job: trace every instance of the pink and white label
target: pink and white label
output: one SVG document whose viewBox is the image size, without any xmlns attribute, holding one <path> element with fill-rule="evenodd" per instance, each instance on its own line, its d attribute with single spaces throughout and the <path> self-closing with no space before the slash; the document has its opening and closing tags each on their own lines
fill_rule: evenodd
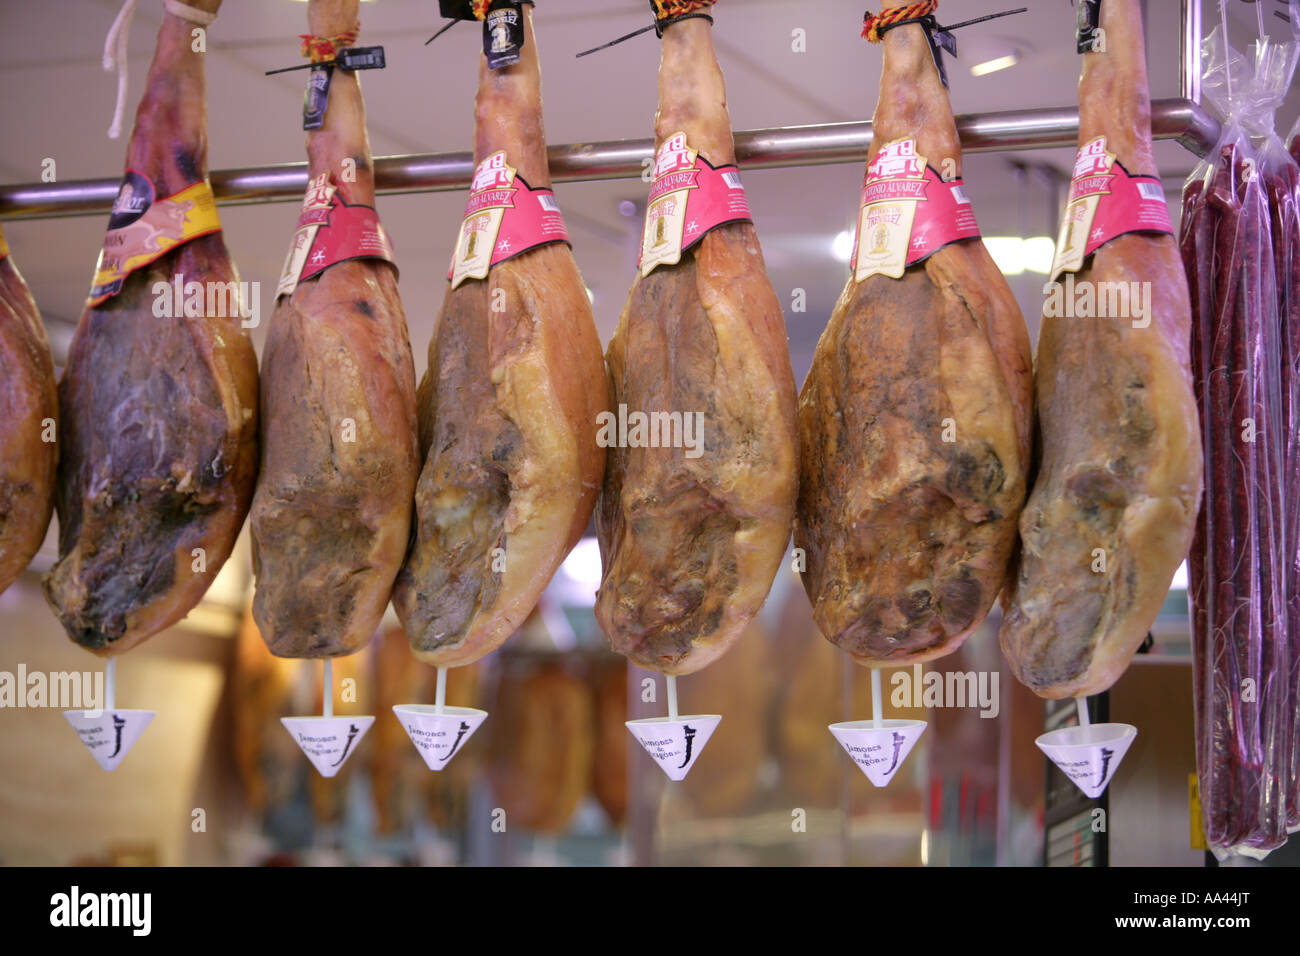
<svg viewBox="0 0 1300 956">
<path fill-rule="evenodd" d="M 493 266 L 539 246 L 556 242 L 569 242 L 569 236 L 553 190 L 546 188 L 533 189 L 506 160 L 506 152 L 498 151 L 485 159 L 476 169 L 457 245 L 448 274 L 454 289 L 467 279 L 485 279 Z"/>
<path fill-rule="evenodd" d="M 1063 272 L 1079 272 L 1086 258 L 1107 242 L 1121 235 L 1137 232 L 1148 232 L 1174 235 L 1163 187 L 1156 176 L 1131 176 L 1108 150 L 1105 137 L 1098 137 L 1079 148 L 1052 270 L 1053 281 Z"/>
<path fill-rule="evenodd" d="M 333 264 L 351 259 L 376 258 L 393 263 L 392 246 L 375 210 L 370 206 L 346 204 L 325 172 L 310 181 L 298 222 L 298 227 L 277 288 L 277 295 L 291 294 L 301 281 L 314 277 Z"/>
<path fill-rule="evenodd" d="M 854 248 L 850 263 L 857 282 L 877 273 L 892 278 L 901 278 L 906 268 L 922 261 L 949 243 L 981 237 L 962 179 L 946 181 L 917 153 L 915 139 L 904 139 L 885 144 L 868 165 L 864 182 Z"/>
<path fill-rule="evenodd" d="M 737 222 L 753 222 L 738 166 L 730 165 L 716 168 L 689 146 L 685 132 L 677 132 L 661 145 L 656 156 L 655 179 L 648 199 L 639 269 L 644 277 L 659 266 L 679 263 L 683 253 L 699 243 L 708 232 L 722 225 Z"/>
</svg>

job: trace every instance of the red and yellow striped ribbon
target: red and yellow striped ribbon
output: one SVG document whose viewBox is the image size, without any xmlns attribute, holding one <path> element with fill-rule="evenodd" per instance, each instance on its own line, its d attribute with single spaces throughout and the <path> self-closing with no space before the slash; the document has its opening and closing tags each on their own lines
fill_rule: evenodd
<svg viewBox="0 0 1300 956">
<path fill-rule="evenodd" d="M 880 32 L 880 27 L 887 27 L 902 22 L 916 19 L 933 14 L 938 6 L 938 0 L 919 0 L 917 2 L 883 11 L 877 14 L 866 13 L 863 25 L 862 37 L 872 43 L 880 43 L 883 38 Z"/>
<path fill-rule="evenodd" d="M 359 25 L 341 34 L 331 37 L 321 37 L 308 34 L 300 35 L 302 42 L 301 55 L 310 59 L 312 63 L 326 62 L 335 59 L 339 50 L 349 48 L 356 44 L 359 34 Z"/>
<path fill-rule="evenodd" d="M 713 6 L 716 0 L 650 0 L 657 20 L 666 20 L 698 12 Z"/>
</svg>

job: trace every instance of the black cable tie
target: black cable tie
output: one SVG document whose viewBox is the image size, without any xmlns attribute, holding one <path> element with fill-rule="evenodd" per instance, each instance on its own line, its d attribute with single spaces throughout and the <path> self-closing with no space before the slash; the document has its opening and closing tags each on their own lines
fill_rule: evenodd
<svg viewBox="0 0 1300 956">
<path fill-rule="evenodd" d="M 317 67 L 337 67 L 346 71 L 373 69 L 383 69 L 386 65 L 384 49 L 381 45 L 371 47 L 355 47 L 339 50 L 333 59 L 316 63 L 306 63 L 264 72 L 268 76 L 298 70 L 311 69 Z"/>
<path fill-rule="evenodd" d="M 426 41 L 423 45 L 427 46 L 458 23 L 465 21 L 457 20 L 451 20 Z"/>
<path fill-rule="evenodd" d="M 946 26 L 939 24 L 933 14 L 896 22 L 877 28 L 877 34 L 882 37 L 892 29 L 912 23 L 920 24 L 925 32 L 940 79 L 945 89 L 949 88 L 948 78 L 941 53 L 946 52 L 955 58 L 958 54 L 957 43 L 952 31 L 975 24 L 1026 12 L 1028 8 L 1023 7 L 979 17 Z"/>
<path fill-rule="evenodd" d="M 707 13 L 699 12 L 693 12 L 674 17 L 656 21 L 649 26 L 637 30 L 604 44 L 577 54 L 575 58 L 581 58 L 591 54 L 617 45 L 653 30 L 658 38 L 662 38 L 664 29 L 676 23 L 689 19 L 698 18 L 707 20 L 710 24 L 714 23 L 713 17 Z"/>
<path fill-rule="evenodd" d="M 651 25 L 637 30 L 609 42 L 588 50 L 578 53 L 575 58 L 580 58 L 611 47 L 656 29 L 656 23 Z"/>
<path fill-rule="evenodd" d="M 454 3 L 449 4 L 445 3 L 441 5 L 443 16 L 452 16 L 451 20 L 426 41 L 423 45 L 427 46 L 450 29 L 459 22 L 482 22 L 462 11 L 461 15 L 453 15 L 452 10 L 458 5 Z M 535 7 L 535 0 L 511 0 L 514 6 L 518 7 L 524 4 Z"/>
</svg>

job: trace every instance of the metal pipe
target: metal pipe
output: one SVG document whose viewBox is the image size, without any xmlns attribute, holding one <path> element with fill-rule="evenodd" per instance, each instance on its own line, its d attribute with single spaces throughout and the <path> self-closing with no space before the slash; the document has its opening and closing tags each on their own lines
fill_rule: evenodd
<svg viewBox="0 0 1300 956">
<path fill-rule="evenodd" d="M 738 159 L 743 168 L 754 169 L 864 162 L 873 135 L 870 122 L 847 123 L 744 131 L 734 134 Z M 1080 113 L 1075 107 L 958 115 L 957 126 L 964 152 L 987 152 L 1076 146 Z M 14 220 L 103 213 L 109 210 L 119 188 L 118 178 L 0 186 L 0 216 Z M 556 146 L 549 148 L 550 169 L 555 182 L 567 182 L 639 178 L 654 150 L 651 138 Z M 472 153 L 455 153 L 380 157 L 374 161 L 377 191 L 386 194 L 459 190 L 468 187 L 473 168 Z M 217 199 L 224 204 L 247 204 L 297 200 L 306 188 L 307 163 L 212 171 L 210 179 Z M 1152 103 L 1152 129 L 1155 139 L 1175 139 L 1197 155 L 1205 155 L 1217 138 L 1218 124 L 1196 104 L 1179 98 Z"/>
<path fill-rule="evenodd" d="M 1203 0 L 1182 0 L 1181 6 L 1182 30 L 1180 45 L 1180 89 L 1183 98 L 1199 106 L 1201 102 L 1201 46 L 1203 19 Z"/>
</svg>

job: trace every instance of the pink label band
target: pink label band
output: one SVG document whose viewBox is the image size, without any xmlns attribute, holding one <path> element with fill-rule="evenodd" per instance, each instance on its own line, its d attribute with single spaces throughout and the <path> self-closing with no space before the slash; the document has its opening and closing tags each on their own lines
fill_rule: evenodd
<svg viewBox="0 0 1300 956">
<path fill-rule="evenodd" d="M 1122 235 L 1139 232 L 1173 235 L 1173 229 L 1162 184 L 1155 176 L 1131 176 L 1113 154 L 1107 151 L 1105 137 L 1099 137 L 1079 148 L 1052 270 L 1053 281 L 1063 272 L 1076 272 L 1082 269 L 1085 259 L 1106 243 Z"/>
<path fill-rule="evenodd" d="M 553 190 L 546 188 L 533 188 L 507 163 L 505 151 L 499 151 L 481 162 L 476 170 L 457 244 L 448 272 L 454 288 L 468 278 L 485 279 L 491 267 L 540 246 L 557 242 L 569 242 L 569 235 Z"/>
<path fill-rule="evenodd" d="M 393 247 L 373 207 L 345 205 L 336 194 L 332 207 L 318 215 L 304 215 L 299 222 L 300 227 L 317 223 L 322 227 L 317 232 L 304 266 L 300 281 L 314 277 L 330 266 L 339 262 L 359 258 L 378 258 L 393 263 Z"/>
<path fill-rule="evenodd" d="M 685 133 L 676 133 L 660 146 L 656 156 L 655 177 L 648 199 L 639 267 L 643 277 L 660 265 L 676 264 L 684 253 L 699 243 L 709 231 L 730 223 L 752 222 L 752 215 L 737 165 L 715 167 L 688 145 Z"/>
<path fill-rule="evenodd" d="M 361 258 L 374 258 L 386 261 L 394 266 L 392 245 L 373 207 L 346 204 L 330 180 L 329 173 L 322 173 L 309 183 L 297 225 L 297 230 L 277 288 L 277 295 L 291 294 L 299 283 L 316 276 L 335 263 Z"/>
<path fill-rule="evenodd" d="M 850 265 L 858 282 L 877 274 L 900 279 L 906 268 L 921 262 L 950 243 L 980 238 L 980 231 L 961 179 L 946 181 L 916 151 L 915 139 L 903 139 L 884 145 L 868 166 L 862 190 L 859 218 Z"/>
</svg>

